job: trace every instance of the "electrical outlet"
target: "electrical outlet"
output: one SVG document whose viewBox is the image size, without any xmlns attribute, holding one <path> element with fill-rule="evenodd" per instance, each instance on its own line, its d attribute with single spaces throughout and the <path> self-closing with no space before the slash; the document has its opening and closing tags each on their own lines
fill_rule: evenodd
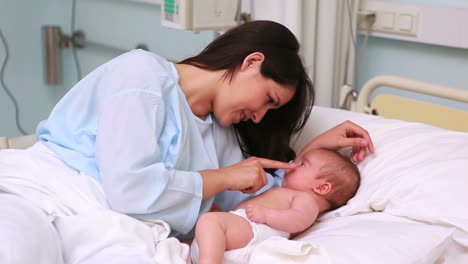
<svg viewBox="0 0 468 264">
<path fill-rule="evenodd" d="M 411 36 L 418 36 L 418 27 L 420 15 L 420 10 L 416 7 L 401 5 L 403 4 L 395 4 L 380 2 L 362 2 L 360 9 L 360 16 L 359 29 L 363 30 L 367 30 L 366 22 L 365 18 L 367 14 L 375 14 L 375 22 L 372 26 L 371 31 L 376 32 L 380 32 L 389 34 L 393 34 Z"/>
</svg>

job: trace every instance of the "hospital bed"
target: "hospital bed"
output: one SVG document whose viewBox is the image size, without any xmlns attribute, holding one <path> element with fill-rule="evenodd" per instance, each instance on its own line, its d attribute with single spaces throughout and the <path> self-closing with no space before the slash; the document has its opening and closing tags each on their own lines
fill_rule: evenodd
<svg viewBox="0 0 468 264">
<path fill-rule="evenodd" d="M 30 134 L 30 135 L 14 137 L 10 138 L 6 137 L 0 137 L 0 149 L 24 149 L 32 145 L 36 142 L 36 138 L 34 134 Z"/>
<path fill-rule="evenodd" d="M 377 87 L 385 86 L 420 92 L 430 91 L 430 94 L 468 103 L 468 90 L 460 90 L 393 76 L 379 76 L 365 84 L 352 111 L 315 106 L 304 130 L 295 137 L 293 148 L 298 151 L 312 138 L 332 127 L 346 120 L 350 120 L 362 126 L 369 131 L 375 145 L 376 153 L 368 156 L 364 161 L 358 164 L 361 174 L 361 185 L 355 197 L 342 207 L 322 215 L 312 227 L 292 240 L 313 247 L 302 247 L 303 255 L 316 254 L 311 250 L 319 248 L 325 256 L 313 263 L 333 263 L 360 264 L 364 263 L 395 264 L 425 263 L 450 264 L 468 264 L 468 135 L 466 127 L 468 123 L 468 111 L 436 108 L 435 113 L 429 104 L 416 102 L 402 98 L 383 98 L 379 95 L 369 102 L 370 95 Z M 270 253 L 254 251 L 252 256 L 258 260 L 270 254 L 270 259 L 279 258 L 274 263 L 312 263 L 302 256 L 290 257 L 279 254 L 282 248 L 272 248 Z M 0 139 L 4 146 L 23 148 L 35 141 L 30 137 L 20 137 L 13 139 Z M 436 115 L 435 121 L 420 120 L 416 112 L 423 113 L 423 118 Z M 415 110 L 412 106 L 423 107 L 424 110 Z M 350 149 L 343 149 L 342 154 L 347 155 Z M 389 109 L 389 105 L 397 106 L 396 110 Z M 441 117 L 442 111 L 450 117 Z M 433 125 L 420 123 L 425 122 Z"/>
</svg>

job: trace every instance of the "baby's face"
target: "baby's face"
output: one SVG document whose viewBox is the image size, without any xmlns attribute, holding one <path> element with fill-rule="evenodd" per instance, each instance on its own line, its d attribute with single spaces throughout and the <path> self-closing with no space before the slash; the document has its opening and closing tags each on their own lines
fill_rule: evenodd
<svg viewBox="0 0 468 264">
<path fill-rule="evenodd" d="M 325 165 L 327 161 L 322 154 L 320 150 L 312 150 L 298 157 L 294 162 L 301 165 L 296 168 L 286 170 L 282 186 L 287 188 L 304 191 L 311 189 L 320 181 L 316 179 L 319 174 L 320 169 Z"/>
</svg>

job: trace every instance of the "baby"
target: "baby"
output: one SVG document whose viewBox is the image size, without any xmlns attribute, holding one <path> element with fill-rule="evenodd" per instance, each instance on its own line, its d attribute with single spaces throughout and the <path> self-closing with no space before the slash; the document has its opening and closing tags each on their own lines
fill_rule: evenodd
<svg viewBox="0 0 468 264">
<path fill-rule="evenodd" d="M 230 254 L 234 256 L 237 263 L 248 263 L 252 249 L 259 243 L 272 236 L 279 236 L 287 238 L 295 234 L 302 232 L 312 225 L 321 212 L 337 208 L 347 203 L 356 193 L 360 182 L 360 174 L 357 168 L 353 163 L 336 152 L 323 149 L 315 149 L 302 154 L 294 160 L 302 166 L 285 171 L 282 187 L 274 188 L 241 203 L 232 212 L 209 212 L 202 215 L 198 221 L 191 251 L 192 263 L 209 264 L 214 263 L 222 263 L 224 258 L 228 259 Z"/>
</svg>

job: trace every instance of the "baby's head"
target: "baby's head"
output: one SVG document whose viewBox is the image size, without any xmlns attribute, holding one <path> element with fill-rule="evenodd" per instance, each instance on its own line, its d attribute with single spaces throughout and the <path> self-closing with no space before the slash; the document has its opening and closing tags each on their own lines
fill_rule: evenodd
<svg viewBox="0 0 468 264">
<path fill-rule="evenodd" d="M 330 209 L 334 209 L 346 204 L 356 193 L 360 183 L 360 174 L 357 166 L 348 159 L 336 152 L 324 149 L 314 149 L 299 156 L 294 162 L 300 163 L 301 167 L 286 171 L 284 178 L 283 187 L 304 191 L 311 191 L 323 198 L 330 204 Z"/>
</svg>

